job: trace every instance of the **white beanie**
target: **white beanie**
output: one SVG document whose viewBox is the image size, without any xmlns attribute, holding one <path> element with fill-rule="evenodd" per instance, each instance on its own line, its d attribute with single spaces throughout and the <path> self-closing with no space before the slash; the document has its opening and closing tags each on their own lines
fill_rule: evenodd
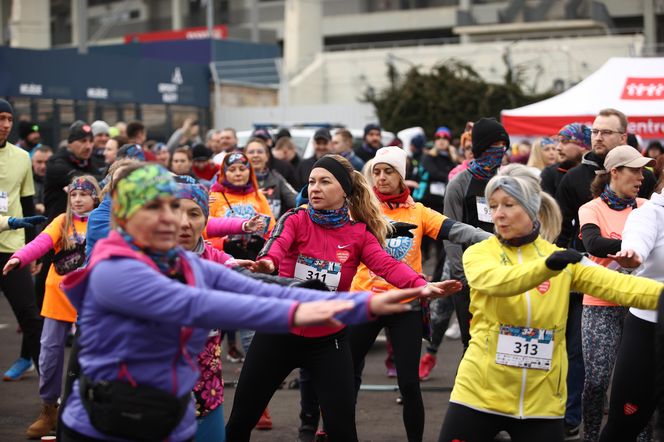
<svg viewBox="0 0 664 442">
<path fill-rule="evenodd" d="M 389 165 L 395 169 L 404 180 L 406 176 L 406 165 L 407 153 L 401 148 L 397 146 L 386 146 L 388 147 L 383 147 L 377 150 L 371 166 L 372 173 L 375 165 L 379 163 L 384 163 Z"/>
<path fill-rule="evenodd" d="M 93 136 L 95 136 L 101 133 L 109 134 L 109 126 L 106 122 L 101 120 L 97 120 L 91 124 L 91 129 Z"/>
</svg>

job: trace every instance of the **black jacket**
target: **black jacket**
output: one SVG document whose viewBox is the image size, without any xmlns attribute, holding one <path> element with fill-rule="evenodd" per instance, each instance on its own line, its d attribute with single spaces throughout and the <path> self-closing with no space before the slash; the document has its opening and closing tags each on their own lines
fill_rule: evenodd
<svg viewBox="0 0 664 442">
<path fill-rule="evenodd" d="M 542 171 L 540 176 L 542 189 L 553 197 L 555 197 L 556 190 L 558 187 L 564 175 L 572 168 L 577 165 L 571 162 L 565 162 L 561 163 L 556 163 L 545 167 Z"/>
<path fill-rule="evenodd" d="M 578 212 L 580 207 L 592 199 L 591 184 L 596 175 L 595 171 L 603 168 L 604 158 L 597 155 L 592 151 L 584 155 L 581 164 L 569 170 L 562 179 L 556 191 L 555 198 L 561 208 L 563 219 L 560 235 L 555 243 L 561 247 L 571 247 L 580 251 L 585 251 L 582 241 L 578 239 L 579 229 L 579 223 Z M 648 169 L 643 169 L 644 180 L 638 196 L 644 198 L 650 198 L 656 183 L 654 176 Z"/>
<path fill-rule="evenodd" d="M 70 183 L 73 177 L 84 175 L 91 175 L 98 179 L 101 179 L 100 172 L 95 167 L 92 162 L 88 160 L 86 164 L 77 164 L 72 159 L 71 154 L 67 148 L 63 148 L 59 150 L 48 160 L 44 182 L 44 202 L 46 210 L 45 216 L 47 216 L 50 221 L 60 214 L 66 212 L 67 202 L 67 195 L 63 189 Z"/>
<path fill-rule="evenodd" d="M 278 159 L 271 156 L 268 162 L 268 167 L 269 169 L 277 171 L 287 182 L 293 186 L 297 186 L 296 185 L 297 180 L 295 174 L 295 169 L 290 162 Z"/>
<path fill-rule="evenodd" d="M 318 159 L 319 158 L 313 157 L 301 160 L 295 172 L 295 178 L 296 184 L 295 189 L 298 191 L 302 189 L 302 187 L 308 183 L 309 176 L 314 164 L 315 164 Z"/>
<path fill-rule="evenodd" d="M 420 180 L 420 186 L 425 186 L 422 201 L 424 205 L 440 212 L 443 211 L 444 198 L 450 171 L 457 165 L 450 157 L 439 154 L 435 156 L 425 153 L 422 158 L 422 167 L 427 172 L 426 179 Z"/>
<path fill-rule="evenodd" d="M 377 150 L 373 148 L 365 143 L 362 144 L 362 145 L 355 148 L 354 149 L 355 154 L 362 159 L 365 163 L 374 158 Z"/>
</svg>

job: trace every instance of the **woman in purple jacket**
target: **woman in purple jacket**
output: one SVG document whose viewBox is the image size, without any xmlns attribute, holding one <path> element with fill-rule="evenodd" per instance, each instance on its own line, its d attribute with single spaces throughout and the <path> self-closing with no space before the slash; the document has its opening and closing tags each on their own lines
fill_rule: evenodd
<svg viewBox="0 0 664 442">
<path fill-rule="evenodd" d="M 126 168 L 121 175 L 113 196 L 113 232 L 97 244 L 87 267 L 66 277 L 62 284 L 79 313 L 81 374 L 65 404 L 61 441 L 126 440 L 152 440 L 189 441 L 197 430 L 190 391 L 200 376 L 194 358 L 202 349 L 209 331 L 220 326 L 253 328 L 264 332 L 287 333 L 292 327 L 319 324 L 338 325 L 342 322 L 353 323 L 369 320 L 372 315 L 400 312 L 406 308 L 398 303 L 403 297 L 420 295 L 421 290 L 394 292 L 388 297 L 373 297 L 369 294 L 327 294 L 316 291 L 265 284 L 245 277 L 221 265 L 200 259 L 176 246 L 180 221 L 180 209 L 177 185 L 167 170 L 153 163 L 137 168 Z"/>
</svg>

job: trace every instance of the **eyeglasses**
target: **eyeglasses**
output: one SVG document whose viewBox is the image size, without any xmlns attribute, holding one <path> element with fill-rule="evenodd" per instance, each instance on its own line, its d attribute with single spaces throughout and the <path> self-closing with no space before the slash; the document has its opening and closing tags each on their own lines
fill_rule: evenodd
<svg viewBox="0 0 664 442">
<path fill-rule="evenodd" d="M 609 136 L 613 134 L 621 134 L 625 133 L 621 131 L 616 131 L 605 129 L 591 129 L 591 133 L 593 136 L 597 136 L 601 134 L 601 135 L 605 137 Z"/>
</svg>

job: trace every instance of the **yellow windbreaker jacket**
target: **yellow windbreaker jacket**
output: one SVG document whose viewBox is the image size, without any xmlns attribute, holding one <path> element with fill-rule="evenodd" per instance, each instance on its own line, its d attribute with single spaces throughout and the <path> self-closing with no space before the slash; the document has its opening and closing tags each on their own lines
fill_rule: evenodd
<svg viewBox="0 0 664 442">
<path fill-rule="evenodd" d="M 565 333 L 570 291 L 589 293 L 611 302 L 647 309 L 655 309 L 664 285 L 652 280 L 621 274 L 597 265 L 588 259 L 569 265 L 562 271 L 549 270 L 544 262 L 551 253 L 561 249 L 539 237 L 533 242 L 518 248 L 506 246 L 494 236 L 468 248 L 463 256 L 463 265 L 470 289 L 470 311 L 473 315 L 470 327 L 471 341 L 460 365 L 450 401 L 481 411 L 518 418 L 562 418 L 565 413 L 567 364 Z M 553 330 L 553 354 L 549 370 L 515 367 L 496 363 L 496 355 L 500 325 Z"/>
</svg>

